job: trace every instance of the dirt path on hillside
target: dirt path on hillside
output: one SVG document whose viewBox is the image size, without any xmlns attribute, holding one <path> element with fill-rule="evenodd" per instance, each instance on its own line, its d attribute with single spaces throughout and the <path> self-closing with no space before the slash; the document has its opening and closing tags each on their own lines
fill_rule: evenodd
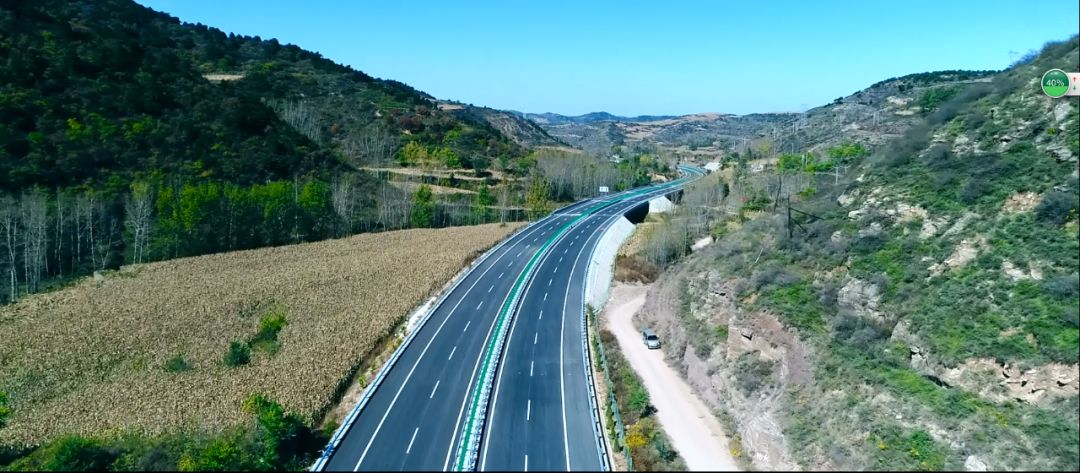
<svg viewBox="0 0 1080 473">
<path fill-rule="evenodd" d="M 612 287 L 609 301 L 601 317 L 603 325 L 614 334 L 624 356 L 643 380 L 652 402 L 656 409 L 656 418 L 691 471 L 738 471 L 737 464 L 729 453 L 728 440 L 718 421 L 703 402 L 693 394 L 690 387 L 673 368 L 666 364 L 662 350 L 648 350 L 642 341 L 639 328 L 635 327 L 632 318 L 645 302 L 648 286 L 617 284 Z"/>
</svg>

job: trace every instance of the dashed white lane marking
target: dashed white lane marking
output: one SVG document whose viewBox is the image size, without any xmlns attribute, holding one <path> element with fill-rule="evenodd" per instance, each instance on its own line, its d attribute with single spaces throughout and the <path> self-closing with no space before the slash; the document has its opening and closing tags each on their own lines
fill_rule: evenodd
<svg viewBox="0 0 1080 473">
<path fill-rule="evenodd" d="M 505 273 L 506 272 L 501 272 L 498 277 L 498 279 L 502 279 Z"/>
<path fill-rule="evenodd" d="M 534 334 L 534 345 L 537 344 L 538 338 L 538 332 Z"/>
<path fill-rule="evenodd" d="M 463 332 L 467 331 L 471 323 L 471 320 L 469 320 L 463 330 Z"/>
<path fill-rule="evenodd" d="M 440 381 L 441 380 L 437 380 L 431 393 L 429 396 L 429 399 L 433 399 L 433 397 L 439 385 Z"/>
<path fill-rule="evenodd" d="M 480 310 L 480 309 L 482 306 L 484 301 L 479 301 L 481 302 L 477 305 L 476 310 Z"/>
<path fill-rule="evenodd" d="M 538 320 L 541 320 L 543 315 L 543 310 L 541 310 L 538 317 Z"/>
<path fill-rule="evenodd" d="M 415 440 L 419 427 L 417 427 L 414 431 L 414 432 L 407 448 L 406 453 L 406 454 L 410 454 L 411 448 Z"/>
<path fill-rule="evenodd" d="M 528 472 L 528 455 L 525 455 L 524 458 L 524 471 Z"/>
<path fill-rule="evenodd" d="M 456 345 L 452 350 L 448 358 L 448 360 L 452 359 L 453 356 L 456 351 Z"/>
<path fill-rule="evenodd" d="M 531 399 L 527 401 L 527 412 L 526 419 L 528 422 L 531 418 Z"/>
<path fill-rule="evenodd" d="M 534 361 L 531 361 L 530 364 L 530 375 L 528 376 L 532 377 L 533 376 L 534 368 Z"/>
<path fill-rule="evenodd" d="M 493 283 L 489 288 L 488 293 L 492 292 L 494 285 L 493 287 Z"/>
</svg>

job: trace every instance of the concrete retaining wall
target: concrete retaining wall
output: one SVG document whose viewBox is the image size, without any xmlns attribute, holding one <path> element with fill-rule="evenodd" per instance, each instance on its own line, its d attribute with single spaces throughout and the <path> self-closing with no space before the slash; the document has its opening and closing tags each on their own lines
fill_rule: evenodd
<svg viewBox="0 0 1080 473">
<path fill-rule="evenodd" d="M 674 204 L 665 196 L 661 196 L 650 200 L 649 203 L 649 214 L 660 213 L 669 211 L 674 208 Z"/>
<path fill-rule="evenodd" d="M 620 217 L 608 229 L 598 242 L 597 247 L 589 264 L 589 269 L 586 281 L 585 296 L 585 303 L 598 312 L 606 302 L 610 289 L 617 252 L 625 240 L 633 233 L 635 226 L 624 217 Z"/>
</svg>

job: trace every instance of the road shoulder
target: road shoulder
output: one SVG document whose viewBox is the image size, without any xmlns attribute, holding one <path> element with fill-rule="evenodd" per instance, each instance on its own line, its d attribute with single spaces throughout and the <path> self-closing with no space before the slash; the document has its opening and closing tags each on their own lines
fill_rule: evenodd
<svg viewBox="0 0 1080 473">
<path fill-rule="evenodd" d="M 691 471 L 738 471 L 738 466 L 728 451 L 728 439 L 718 421 L 701 399 L 694 395 L 689 385 L 664 360 L 663 350 L 648 350 L 641 341 L 640 329 L 634 325 L 633 316 L 644 304 L 649 286 L 616 283 L 612 288 L 608 302 L 600 317 L 601 325 L 614 334 L 624 356 L 643 381 L 656 411 L 656 418 Z"/>
</svg>

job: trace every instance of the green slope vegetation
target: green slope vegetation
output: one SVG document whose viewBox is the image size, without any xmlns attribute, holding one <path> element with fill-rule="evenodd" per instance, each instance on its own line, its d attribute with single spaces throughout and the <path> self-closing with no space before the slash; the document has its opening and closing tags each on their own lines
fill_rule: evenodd
<svg viewBox="0 0 1080 473">
<path fill-rule="evenodd" d="M 735 418 L 740 437 L 757 439 L 747 453 L 771 456 L 762 468 L 883 469 L 1077 469 L 1080 456 L 1078 402 L 1080 224 L 1077 220 L 1080 117 L 1077 99 L 1051 100 L 1040 91 L 1038 79 L 1048 68 L 1080 68 L 1080 41 L 1076 37 L 1046 46 L 1040 55 L 984 80 L 955 86 L 947 93 L 923 94 L 922 119 L 898 138 L 862 154 L 854 146 L 834 148 L 824 156 L 778 155 L 776 169 L 749 176 L 741 160 L 712 186 L 723 191 L 687 191 L 700 210 L 684 210 L 654 231 L 645 255 L 660 265 L 685 252 L 695 236 L 712 232 L 717 242 L 672 267 L 660 280 L 660 295 L 683 294 L 685 311 L 669 308 L 651 315 L 680 361 L 701 385 L 713 387 L 718 407 Z M 762 415 L 777 420 L 784 435 L 760 430 Z M 764 370 L 746 370 L 747 358 L 769 367 Z"/>
<path fill-rule="evenodd" d="M 158 171 L 190 177 L 210 177 L 245 183 L 335 169 L 343 162 L 394 158 L 395 146 L 379 157 L 373 141 L 405 141 L 443 148 L 457 155 L 463 168 L 472 168 L 477 157 L 523 157 L 524 151 L 481 119 L 464 120 L 435 109 L 431 97 L 398 82 L 376 79 L 289 44 L 229 34 L 201 25 L 189 25 L 125 0 L 109 0 L 100 2 L 34 2 L 5 6 L 1 13 L 4 69 L 0 70 L 0 111 L 3 115 L 0 142 L 5 159 L 0 160 L 0 189 L 17 190 L 32 186 L 104 185 L 115 177 L 128 181 L 136 174 Z M 237 80 L 206 80 L 214 79 L 223 74 Z"/>
<path fill-rule="evenodd" d="M 397 81 L 377 79 L 294 46 L 254 37 L 232 35 L 200 24 L 192 25 L 125 0 L 51 1 L 0 4 L 0 234 L 0 272 L 5 276 L 0 303 L 79 276 L 129 263 L 314 240 L 357 232 L 423 226 L 448 226 L 522 217 L 527 189 L 543 179 L 524 144 L 553 143 L 542 130 L 520 126 L 512 116 L 472 107 L 443 111 L 433 98 Z M 369 172 L 365 169 L 415 167 L 400 173 Z M 417 188 L 423 183 L 441 186 L 446 193 Z M 523 136 L 509 136 L 494 125 Z"/>
</svg>

